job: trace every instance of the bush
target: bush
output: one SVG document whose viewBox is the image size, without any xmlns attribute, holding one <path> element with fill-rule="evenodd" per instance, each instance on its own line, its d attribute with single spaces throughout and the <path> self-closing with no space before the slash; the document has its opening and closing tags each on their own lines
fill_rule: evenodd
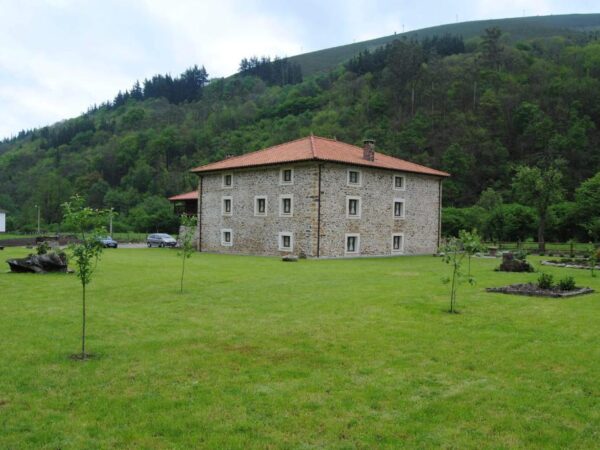
<svg viewBox="0 0 600 450">
<path fill-rule="evenodd" d="M 538 287 L 541 289 L 551 289 L 554 287 L 554 283 L 553 276 L 550 274 L 545 273 L 541 273 L 539 277 L 538 278 Z"/>
<path fill-rule="evenodd" d="M 575 281 L 574 277 L 570 276 L 567 276 L 563 278 L 557 283 L 558 288 L 563 291 L 570 291 L 575 289 L 576 287 Z"/>
<path fill-rule="evenodd" d="M 513 253 L 515 259 L 521 261 L 526 261 L 527 255 L 528 257 L 528 253 L 526 250 L 522 249 L 519 249 L 514 252 Z"/>
<path fill-rule="evenodd" d="M 537 217 L 534 209 L 518 204 L 505 204 L 496 208 L 484 217 L 484 222 L 482 230 L 485 238 L 496 242 L 523 241 L 535 235 L 537 224 Z"/>
<path fill-rule="evenodd" d="M 460 208 L 448 207 L 444 207 L 442 214 L 442 229 L 444 236 L 448 237 L 452 236 L 456 237 L 461 230 L 466 230 L 479 229 L 482 224 L 482 220 L 487 213 L 483 208 L 475 206 L 475 207 Z"/>
<path fill-rule="evenodd" d="M 44 241 L 43 241 L 38 244 L 36 249 L 37 255 L 43 255 L 47 254 L 50 249 L 50 247 L 48 243 Z"/>
<path fill-rule="evenodd" d="M 512 272 L 533 272 L 534 268 L 527 262 L 526 257 L 526 253 L 521 252 L 521 253 L 514 254 L 510 252 L 502 254 L 502 262 L 500 266 L 496 269 L 497 271 Z"/>
</svg>

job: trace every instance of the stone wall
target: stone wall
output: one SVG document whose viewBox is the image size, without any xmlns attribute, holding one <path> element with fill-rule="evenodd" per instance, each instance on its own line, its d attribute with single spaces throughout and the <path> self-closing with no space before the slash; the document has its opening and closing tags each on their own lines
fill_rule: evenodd
<svg viewBox="0 0 600 450">
<path fill-rule="evenodd" d="M 345 256 L 345 235 L 349 233 L 360 234 L 360 255 L 427 254 L 437 252 L 439 223 L 439 178 L 410 173 L 335 164 L 324 164 L 322 170 L 321 227 L 321 256 L 338 257 Z M 361 213 L 359 219 L 346 217 L 346 205 L 347 197 L 360 197 Z M 400 233 L 404 235 L 403 252 L 392 252 L 392 233 Z M 404 219 L 394 218 L 393 204 L 395 199 L 404 199 Z M 348 186 L 348 169 L 359 170 L 361 181 L 360 186 Z M 394 175 L 404 176 L 405 190 L 394 190 Z"/>
<path fill-rule="evenodd" d="M 316 248 L 316 215 L 317 167 L 313 164 L 296 164 L 288 167 L 293 169 L 293 185 L 282 185 L 280 181 L 280 172 L 285 166 L 272 166 L 227 172 L 233 174 L 232 187 L 223 187 L 223 173 L 219 173 L 203 175 L 202 181 L 201 224 L 202 232 L 201 251 L 225 253 L 265 255 L 279 255 L 304 253 L 308 256 L 313 256 Z M 280 195 L 292 195 L 293 214 L 289 217 L 280 217 Z M 279 235 L 283 232 L 290 232 L 293 236 L 293 247 L 291 251 L 279 250 Z M 255 196 L 265 196 L 267 200 L 266 216 L 255 216 L 254 212 Z M 222 215 L 222 200 L 225 195 L 232 198 L 232 211 L 230 216 Z M 224 246 L 221 242 L 221 232 L 225 229 L 232 231 L 232 246 Z"/>
<path fill-rule="evenodd" d="M 328 257 L 392 255 L 392 233 L 403 233 L 403 254 L 422 254 L 433 253 L 437 250 L 439 225 L 439 178 L 429 176 L 331 163 L 294 163 L 286 167 L 293 168 L 293 185 L 280 185 L 280 171 L 284 166 L 271 166 L 227 172 L 233 175 L 231 187 L 223 187 L 223 173 L 203 174 L 200 216 L 202 234 L 201 251 L 224 253 L 265 255 L 304 254 L 317 257 L 318 195 L 318 172 L 321 165 L 321 218 L 320 257 Z M 360 249 L 358 256 L 345 253 L 346 233 L 360 234 Z M 360 197 L 361 218 L 346 218 L 347 196 Z M 280 195 L 293 195 L 293 216 L 280 217 Z M 279 250 L 279 235 L 283 232 L 293 233 L 293 249 L 289 251 Z M 264 196 L 268 199 L 266 216 L 255 216 L 255 196 Z M 393 209 L 394 199 L 405 199 L 405 218 L 394 219 Z M 348 186 L 348 168 L 359 171 L 361 175 L 361 186 Z M 395 174 L 405 176 L 405 190 L 393 190 L 393 178 Z M 232 197 L 232 215 L 222 215 L 222 198 Z M 222 246 L 221 230 L 232 230 L 232 246 Z"/>
</svg>

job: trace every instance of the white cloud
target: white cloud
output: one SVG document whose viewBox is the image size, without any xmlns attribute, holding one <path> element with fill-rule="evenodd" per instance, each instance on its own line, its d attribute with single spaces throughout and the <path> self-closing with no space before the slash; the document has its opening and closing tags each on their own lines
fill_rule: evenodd
<svg viewBox="0 0 600 450">
<path fill-rule="evenodd" d="M 173 57 L 181 71 L 193 63 L 203 63 L 212 76 L 226 76 L 235 72 L 241 58 L 256 55 L 287 55 L 297 53 L 301 46 L 301 42 L 294 31 L 301 25 L 297 21 L 272 16 L 265 12 L 251 10 L 241 2 L 228 1 L 212 2 L 199 2 L 188 0 L 181 0 L 174 4 L 168 1 L 154 0 L 146 0 L 144 9 L 147 14 L 153 17 L 163 37 L 168 40 Z"/>
<path fill-rule="evenodd" d="M 211 76 L 226 76 L 235 72 L 241 58 L 255 55 L 286 56 L 401 32 L 404 24 L 406 31 L 455 21 L 457 13 L 460 20 L 521 16 L 524 10 L 527 15 L 568 13 L 578 7 L 580 12 L 599 10 L 595 0 L 508 0 L 501 2 L 490 0 L 466 0 L 462 3 L 432 1 L 412 2 L 405 0 L 304 0 L 300 1 L 258 0 L 176 0 L 140 0 L 134 1 L 108 0 L 88 1 L 66 0 L 0 0 L 0 137 L 16 134 L 19 130 L 48 124 L 77 115 L 93 104 L 109 100 L 120 90 L 130 87 L 137 78 L 141 80 L 158 73 L 178 74 L 193 64 L 204 64 Z"/>
<path fill-rule="evenodd" d="M 494 17 L 511 17 L 545 15 L 551 14 L 558 9 L 551 1 L 541 0 L 506 0 L 502 1 L 486 0 L 480 0 L 476 2 L 475 14 L 479 17 L 483 18 Z"/>
</svg>

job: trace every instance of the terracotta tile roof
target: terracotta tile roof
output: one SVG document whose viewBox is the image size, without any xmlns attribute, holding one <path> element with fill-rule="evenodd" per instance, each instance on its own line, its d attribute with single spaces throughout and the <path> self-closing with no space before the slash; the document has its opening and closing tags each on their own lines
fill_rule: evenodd
<svg viewBox="0 0 600 450">
<path fill-rule="evenodd" d="M 387 169 L 447 177 L 448 173 L 413 163 L 377 152 L 375 152 L 374 162 L 363 159 L 363 148 L 331 139 L 314 136 L 310 136 L 253 152 L 211 163 L 192 169 L 191 172 L 200 173 L 250 167 L 312 160 L 336 162 Z"/>
<path fill-rule="evenodd" d="M 168 200 L 173 202 L 176 201 L 194 200 L 198 200 L 198 190 L 176 195 L 168 198 Z"/>
</svg>

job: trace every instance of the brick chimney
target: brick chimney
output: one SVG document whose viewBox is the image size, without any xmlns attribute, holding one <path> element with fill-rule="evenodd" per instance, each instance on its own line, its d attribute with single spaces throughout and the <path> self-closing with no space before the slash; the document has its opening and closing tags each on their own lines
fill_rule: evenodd
<svg viewBox="0 0 600 450">
<path fill-rule="evenodd" d="M 365 139 L 364 142 L 363 155 L 363 159 L 367 160 L 368 161 L 374 161 L 375 151 L 374 152 L 375 144 L 375 140 L 371 139 Z"/>
</svg>

